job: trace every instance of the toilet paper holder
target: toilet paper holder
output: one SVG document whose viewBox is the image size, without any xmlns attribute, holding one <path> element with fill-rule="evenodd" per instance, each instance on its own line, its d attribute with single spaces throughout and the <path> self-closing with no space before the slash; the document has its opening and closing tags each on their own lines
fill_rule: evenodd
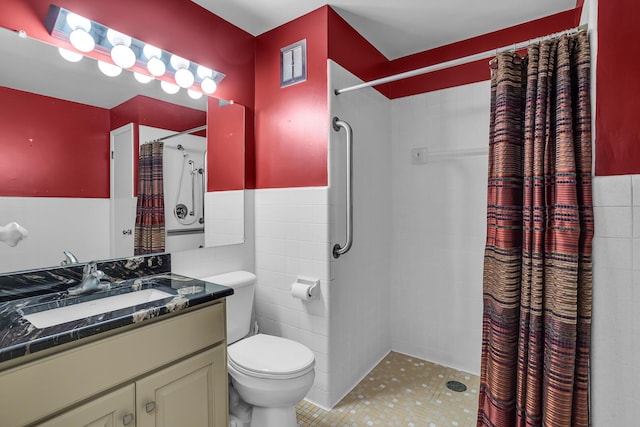
<svg viewBox="0 0 640 427">
<path fill-rule="evenodd" d="M 318 295 L 319 290 L 320 280 L 315 278 L 308 277 L 302 276 L 298 276 L 295 282 L 291 285 L 290 289 L 293 296 L 300 299 L 307 300 L 314 298 Z"/>
</svg>

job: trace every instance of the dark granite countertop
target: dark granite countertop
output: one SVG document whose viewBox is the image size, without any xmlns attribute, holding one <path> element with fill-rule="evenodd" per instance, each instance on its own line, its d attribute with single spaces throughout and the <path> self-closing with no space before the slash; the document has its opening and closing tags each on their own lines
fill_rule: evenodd
<svg viewBox="0 0 640 427">
<path fill-rule="evenodd" d="M 77 273 L 67 274 L 70 270 L 40 273 L 36 271 L 10 277 L 22 283 L 13 287 L 6 285 L 12 282 L 6 277 L 0 278 L 0 363 L 15 359 L 27 355 L 133 324 L 142 324 L 146 320 L 162 316 L 232 295 L 233 289 L 165 271 L 170 264 L 170 260 L 161 268 L 135 268 L 136 274 L 119 280 L 105 273 L 106 278 L 111 284 L 111 289 L 71 297 L 66 290 L 79 282 L 72 277 Z M 22 316 L 28 314 L 118 295 L 144 289 L 155 289 L 170 293 L 167 297 L 129 307 L 91 316 L 49 327 L 38 328 Z M 98 267 L 109 272 L 110 265 L 104 264 Z"/>
</svg>

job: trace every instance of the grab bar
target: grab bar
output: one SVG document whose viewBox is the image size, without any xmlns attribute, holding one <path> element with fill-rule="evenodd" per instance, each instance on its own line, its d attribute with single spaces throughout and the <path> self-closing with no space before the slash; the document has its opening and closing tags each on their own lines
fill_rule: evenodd
<svg viewBox="0 0 640 427">
<path fill-rule="evenodd" d="M 346 169 L 347 175 L 346 198 L 346 217 L 347 215 L 346 229 L 347 239 L 345 245 L 341 247 L 339 244 L 335 244 L 332 252 L 334 258 L 338 258 L 348 252 L 352 246 L 353 238 L 353 212 L 352 189 L 352 156 L 353 134 L 351 126 L 346 122 L 338 119 L 338 117 L 334 117 L 332 121 L 333 129 L 338 132 L 343 128 L 345 129 L 347 138 L 347 156 L 346 154 L 347 164 Z"/>
</svg>

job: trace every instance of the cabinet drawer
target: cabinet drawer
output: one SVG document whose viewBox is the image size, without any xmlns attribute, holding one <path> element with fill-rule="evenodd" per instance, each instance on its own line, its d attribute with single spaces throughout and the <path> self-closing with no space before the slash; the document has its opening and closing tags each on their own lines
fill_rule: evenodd
<svg viewBox="0 0 640 427">
<path fill-rule="evenodd" d="M 25 425 L 76 404 L 92 396 L 127 382 L 200 350 L 218 343 L 226 345 L 225 337 L 226 331 L 225 306 L 224 300 L 219 303 L 135 328 L 128 331 L 70 349 L 51 356 L 18 366 L 0 373 L 0 425 L 4 427 Z"/>
</svg>

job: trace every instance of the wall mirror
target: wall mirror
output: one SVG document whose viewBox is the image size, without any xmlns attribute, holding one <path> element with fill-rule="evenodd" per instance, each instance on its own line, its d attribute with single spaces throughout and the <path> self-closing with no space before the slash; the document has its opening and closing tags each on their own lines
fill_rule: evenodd
<svg viewBox="0 0 640 427">
<path fill-rule="evenodd" d="M 133 255 L 128 248 L 133 239 L 138 145 L 154 139 L 165 138 L 165 186 L 170 194 L 165 194 L 168 237 L 167 251 L 242 243 L 244 238 L 244 106 L 209 97 L 193 100 L 182 90 L 176 95 L 165 94 L 156 80 L 144 85 L 135 80 L 132 73 L 126 70 L 116 77 L 108 77 L 99 71 L 95 60 L 86 57 L 74 64 L 60 57 L 57 48 L 37 40 L 18 37 L 17 32 L 0 28 L 0 164 L 0 226 L 14 221 L 29 230 L 29 236 L 13 248 L 0 241 L 0 273 L 55 266 L 66 260 L 64 250 L 73 253 L 80 262 Z M 114 165 L 111 157 L 121 158 L 117 150 L 124 150 L 124 159 Z M 182 131 L 201 127 L 207 129 L 177 136 Z"/>
</svg>

